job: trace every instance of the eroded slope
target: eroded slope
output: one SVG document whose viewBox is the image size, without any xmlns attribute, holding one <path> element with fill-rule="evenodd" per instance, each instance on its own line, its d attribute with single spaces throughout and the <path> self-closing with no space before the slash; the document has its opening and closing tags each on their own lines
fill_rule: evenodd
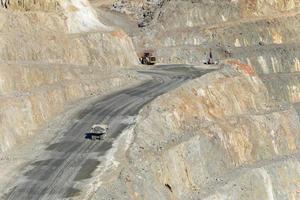
<svg viewBox="0 0 300 200">
<path fill-rule="evenodd" d="M 95 199 L 115 198 L 130 199 L 251 199 L 261 198 L 265 199 L 273 197 L 277 199 L 298 199 L 299 162 L 298 153 L 300 145 L 299 130 L 300 126 L 298 114 L 291 105 L 282 105 L 271 99 L 263 82 L 256 76 L 250 75 L 241 70 L 236 71 L 234 65 L 192 81 L 177 89 L 160 97 L 148 105 L 141 113 L 133 133 L 133 139 L 121 164 L 114 172 L 115 176 L 110 174 L 101 179 L 102 183 Z"/>
<path fill-rule="evenodd" d="M 78 99 L 96 94 L 102 94 L 115 88 L 134 82 L 135 78 L 126 73 L 122 73 L 122 69 L 138 64 L 131 39 L 121 30 L 101 25 L 87 1 L 82 1 L 80 5 L 76 2 L 66 1 L 60 3 L 62 14 L 52 10 L 48 12 L 15 12 L 13 2 L 8 9 L 0 9 L 1 20 L 0 25 L 0 55 L 1 81 L 0 85 L 1 105 L 1 118 L 0 151 L 5 151 L 22 141 L 26 137 L 33 134 L 39 128 L 59 113 L 64 110 L 66 105 Z"/>
<path fill-rule="evenodd" d="M 216 0 L 207 2 L 208 1 L 166 1 L 159 10 L 157 16 L 148 27 L 144 29 L 145 34 L 135 37 L 134 40 L 138 51 L 142 51 L 146 49 L 152 50 L 160 62 L 165 63 L 181 63 L 202 64 L 207 60 L 210 49 L 216 62 L 221 62 L 227 60 L 239 60 L 249 65 L 257 73 L 267 86 L 271 96 L 276 99 L 290 102 L 298 104 L 299 84 L 299 33 L 300 22 L 299 5 L 299 1 L 290 0 L 288 1 L 262 1 L 258 0 L 252 1 L 220 1 Z"/>
</svg>

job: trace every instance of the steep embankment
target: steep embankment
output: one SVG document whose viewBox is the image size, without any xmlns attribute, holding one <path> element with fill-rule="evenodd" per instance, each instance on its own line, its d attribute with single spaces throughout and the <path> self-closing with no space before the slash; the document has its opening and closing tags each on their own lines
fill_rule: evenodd
<svg viewBox="0 0 300 200">
<path fill-rule="evenodd" d="M 291 105 L 281 105 L 271 99 L 266 88 L 263 83 L 257 76 L 248 74 L 242 66 L 232 65 L 217 72 L 211 73 L 188 83 L 173 91 L 160 97 L 151 103 L 141 112 L 134 130 L 133 139 L 123 159 L 117 160 L 121 162 L 116 171 L 105 178 L 101 179 L 102 184 L 95 199 L 115 198 L 130 199 L 267 199 L 272 197 L 276 199 L 295 199 L 299 198 L 298 188 L 300 175 L 298 169 L 300 165 L 298 158 L 300 143 L 299 130 L 300 126 L 298 114 Z"/>
<path fill-rule="evenodd" d="M 119 151 L 113 170 L 101 179 L 101 183 L 95 199 L 115 198 L 132 199 L 299 199 L 299 170 L 300 126 L 299 117 L 294 107 L 299 103 L 299 17 L 299 1 L 294 0 L 282 1 L 257 0 L 245 1 L 164 1 L 150 25 L 144 29 L 144 34 L 133 38 L 137 48 L 154 50 L 160 62 L 170 63 L 202 63 L 211 48 L 215 58 L 226 65 L 223 69 L 192 81 L 182 87 L 160 97 L 146 107 L 140 114 L 136 127 L 131 131 L 132 142 Z"/>
<path fill-rule="evenodd" d="M 247 46 L 259 46 L 262 44 L 272 44 L 297 42 L 294 38 L 298 38 L 299 16 L 297 11 L 292 11 L 278 14 L 278 15 L 271 14 L 264 16 L 251 17 L 244 14 L 244 4 L 240 4 L 224 1 L 212 1 L 208 2 L 196 1 L 171 1 L 164 4 L 160 11 L 158 16 L 150 27 L 145 29 L 146 37 L 141 36 L 145 41 L 137 37 L 135 41 L 138 47 L 150 48 L 158 51 L 157 54 L 161 62 L 177 62 L 202 63 L 205 58 L 209 48 L 212 48 L 216 58 L 221 59 L 231 56 L 232 48 Z M 238 57 L 237 54 L 232 57 Z"/>
<path fill-rule="evenodd" d="M 209 49 L 211 49 L 215 59 L 219 61 L 230 59 L 239 60 L 253 67 L 253 68 L 267 86 L 271 95 L 275 98 L 295 103 L 299 103 L 299 56 L 300 48 L 299 44 L 300 36 L 299 32 L 300 28 L 300 17 L 299 10 L 300 2 L 292 0 L 286 1 L 269 1 L 265 0 L 245 1 L 200 1 L 166 1 L 163 5 L 150 27 L 145 29 L 146 35 L 137 36 L 134 40 L 137 47 L 154 50 L 160 62 L 167 63 L 184 63 L 199 64 L 204 62 L 208 56 Z"/>
<path fill-rule="evenodd" d="M 96 93 L 100 94 L 126 84 L 132 83 L 132 79 L 119 69 L 137 64 L 137 57 L 134 51 L 131 39 L 122 31 L 102 26 L 95 16 L 87 1 L 82 1 L 79 7 L 71 1 L 66 1 L 62 8 L 63 16 L 53 12 L 12 12 L 13 6 L 7 10 L 0 10 L 0 58 L 1 80 L 0 87 L 1 101 L 0 106 L 1 112 L 0 133 L 0 151 L 5 151 L 21 141 L 25 137 L 31 135 L 39 128 L 63 110 L 67 104 L 76 100 Z"/>
</svg>

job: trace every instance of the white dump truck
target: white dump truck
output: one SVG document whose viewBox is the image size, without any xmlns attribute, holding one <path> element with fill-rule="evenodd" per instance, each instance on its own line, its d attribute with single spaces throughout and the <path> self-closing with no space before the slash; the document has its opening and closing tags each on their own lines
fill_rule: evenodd
<svg viewBox="0 0 300 200">
<path fill-rule="evenodd" d="M 108 128 L 108 125 L 106 124 L 94 124 L 91 129 L 90 132 L 86 133 L 85 139 L 86 137 L 86 139 L 97 140 L 102 140 L 105 136 L 107 132 Z"/>
</svg>

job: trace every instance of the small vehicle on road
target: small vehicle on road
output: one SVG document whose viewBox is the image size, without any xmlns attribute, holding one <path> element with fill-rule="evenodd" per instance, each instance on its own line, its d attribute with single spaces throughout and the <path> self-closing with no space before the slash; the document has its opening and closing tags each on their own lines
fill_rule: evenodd
<svg viewBox="0 0 300 200">
<path fill-rule="evenodd" d="M 108 128 L 108 125 L 106 124 L 94 124 L 91 129 L 90 132 L 86 133 L 85 136 L 86 139 L 95 140 L 101 140 L 105 138 Z"/>
<path fill-rule="evenodd" d="M 210 48 L 209 55 L 209 56 L 205 62 L 204 60 L 204 64 L 209 65 L 219 64 L 218 63 L 218 62 L 213 59 L 213 56 L 212 51 Z"/>
<path fill-rule="evenodd" d="M 145 65 L 154 65 L 156 62 L 156 57 L 153 56 L 152 52 L 144 52 L 143 56 L 142 56 L 139 58 L 141 63 Z"/>
</svg>

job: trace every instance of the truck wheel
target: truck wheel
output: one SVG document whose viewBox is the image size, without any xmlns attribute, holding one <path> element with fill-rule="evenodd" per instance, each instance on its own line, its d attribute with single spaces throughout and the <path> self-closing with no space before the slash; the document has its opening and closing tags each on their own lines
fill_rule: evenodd
<svg viewBox="0 0 300 200">
<path fill-rule="evenodd" d="M 147 60 L 144 58 L 142 58 L 142 62 L 140 63 L 145 64 L 147 63 Z"/>
</svg>

